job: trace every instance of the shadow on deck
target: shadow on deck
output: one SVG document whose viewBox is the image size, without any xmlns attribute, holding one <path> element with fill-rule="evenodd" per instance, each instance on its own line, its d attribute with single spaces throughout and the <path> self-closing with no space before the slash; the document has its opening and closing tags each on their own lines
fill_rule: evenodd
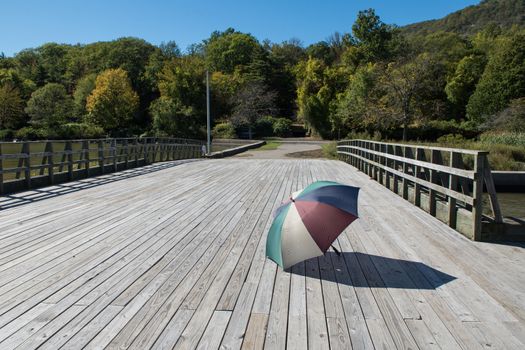
<svg viewBox="0 0 525 350">
<path fill-rule="evenodd" d="M 174 167 L 179 165 L 201 160 L 197 159 L 187 159 L 160 163 L 156 163 L 143 167 L 130 169 L 113 173 L 106 174 L 80 180 L 75 180 L 71 182 L 59 184 L 51 186 L 8 195 L 0 196 L 0 210 L 5 209 L 12 208 L 76 192 L 124 180 Z"/>
<path fill-rule="evenodd" d="M 333 252 L 328 252 L 320 259 L 319 270 L 317 266 L 316 258 L 308 260 L 304 272 L 293 267 L 289 271 L 291 273 L 347 285 L 355 287 L 414 289 L 433 290 L 456 279 L 456 277 L 447 274 L 431 267 L 423 263 L 397 259 L 357 252 L 341 252 L 341 256 Z M 376 270 L 376 266 L 384 271 L 388 271 L 387 275 L 381 274 Z M 350 273 L 342 271 L 346 267 Z M 407 275 L 419 277 L 412 279 Z M 322 263 L 324 258 L 327 263 Z"/>
</svg>

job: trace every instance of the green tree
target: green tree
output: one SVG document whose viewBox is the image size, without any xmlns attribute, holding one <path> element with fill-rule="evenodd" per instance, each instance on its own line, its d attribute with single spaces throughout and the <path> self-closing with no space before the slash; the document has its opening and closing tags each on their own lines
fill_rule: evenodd
<svg viewBox="0 0 525 350">
<path fill-rule="evenodd" d="M 67 93 L 63 85 L 55 83 L 48 83 L 48 84 L 40 88 L 33 92 L 27 104 L 25 111 L 30 117 L 30 123 L 37 127 L 45 127 L 52 128 L 57 127 L 69 121 L 72 121 L 73 109 L 73 102 L 71 98 Z"/>
<path fill-rule="evenodd" d="M 323 61 L 311 57 L 306 61 L 302 62 L 296 67 L 297 85 L 297 96 L 298 118 L 304 122 L 307 128 L 311 133 L 320 135 L 324 137 L 329 137 L 331 129 L 329 118 L 329 105 L 332 98 L 332 91 L 325 81 L 325 74 L 326 66 Z"/>
<path fill-rule="evenodd" d="M 507 36 L 501 37 L 496 41 L 496 47 L 491 54 L 483 74 L 480 79 L 475 91 L 470 98 L 467 107 L 467 114 L 468 118 L 476 123 L 482 123 L 490 116 L 507 107 L 510 100 L 525 96 L 525 30 L 514 32 Z"/>
<path fill-rule="evenodd" d="M 0 85 L 0 129 L 16 129 L 20 127 L 24 122 L 24 103 L 17 89 L 9 84 Z"/>
<path fill-rule="evenodd" d="M 369 62 L 386 59 L 394 56 L 399 49 L 401 42 L 398 33 L 395 28 L 382 22 L 373 9 L 367 9 L 369 10 L 359 11 L 357 18 L 352 27 L 353 38 L 355 42 L 360 49 L 366 61 Z"/>
<path fill-rule="evenodd" d="M 238 32 L 231 28 L 223 32 L 214 32 L 211 36 L 205 43 L 205 53 L 208 67 L 212 70 L 219 71 L 232 74 L 238 66 L 246 66 L 250 64 L 256 56 L 262 49 L 258 41 L 251 35 Z"/>
<path fill-rule="evenodd" d="M 335 111 L 331 114 L 332 126 L 340 139 L 340 135 L 346 135 L 349 131 L 354 130 L 372 129 L 377 128 L 379 120 L 377 120 L 378 112 L 378 90 L 376 86 L 378 82 L 378 73 L 375 65 L 369 64 L 358 68 L 356 72 L 351 77 L 347 89 L 342 93 L 338 94 L 336 102 Z"/>
<path fill-rule="evenodd" d="M 459 106 L 464 113 L 469 98 L 473 92 L 484 70 L 486 62 L 486 57 L 483 55 L 477 55 L 473 54 L 464 57 L 458 64 L 453 75 L 449 79 L 445 88 L 448 100 L 453 103 Z"/>
<path fill-rule="evenodd" d="M 200 134 L 198 118 L 191 107 L 180 106 L 170 98 L 165 96 L 162 96 L 153 102 L 150 107 L 150 112 L 153 118 L 153 128 L 156 134 L 160 136 L 185 137 L 197 138 L 201 136 Z"/>
<path fill-rule="evenodd" d="M 88 96 L 90 95 L 95 88 L 95 84 L 97 75 L 93 73 L 85 76 L 79 80 L 76 87 L 73 95 L 74 103 L 74 110 L 76 115 L 79 120 L 87 115 L 86 105 Z"/>
<path fill-rule="evenodd" d="M 86 118 L 88 122 L 101 127 L 113 134 L 121 133 L 123 129 L 130 127 L 139 104 L 139 100 L 138 96 L 133 90 L 127 74 L 125 70 L 120 69 L 108 69 L 97 76 L 95 84 L 95 88 L 87 98 L 87 102 L 86 106 L 88 113 Z"/>
</svg>

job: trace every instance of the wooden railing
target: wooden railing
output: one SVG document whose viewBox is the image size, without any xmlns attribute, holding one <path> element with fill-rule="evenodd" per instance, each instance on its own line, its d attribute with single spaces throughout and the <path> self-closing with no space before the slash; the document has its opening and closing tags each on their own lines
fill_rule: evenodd
<svg viewBox="0 0 525 350">
<path fill-rule="evenodd" d="M 344 140 L 339 142 L 337 147 L 339 158 L 354 166 L 415 205 L 425 210 L 458 231 L 475 240 L 482 240 L 483 196 L 483 185 L 485 184 L 489 197 L 493 222 L 503 222 L 487 157 L 488 152 L 483 151 L 377 142 L 365 140 Z"/>
<path fill-rule="evenodd" d="M 169 138 L 115 138 L 113 139 L 90 139 L 55 141 L 0 142 L 0 194 L 4 194 L 63 182 L 149 164 L 156 162 L 201 157 L 203 142 L 196 140 Z"/>
</svg>

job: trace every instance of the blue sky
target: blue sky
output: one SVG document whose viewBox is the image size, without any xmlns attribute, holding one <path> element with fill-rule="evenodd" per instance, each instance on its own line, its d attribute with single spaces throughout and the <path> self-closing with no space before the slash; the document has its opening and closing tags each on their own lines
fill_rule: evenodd
<svg viewBox="0 0 525 350">
<path fill-rule="evenodd" d="M 350 32 L 358 10 L 374 8 L 384 22 L 401 25 L 442 17 L 447 14 L 479 2 L 475 0 L 339 0 L 314 1 L 310 0 L 220 0 L 212 1 L 152 0 L 148 1 L 126 0 L 89 0 L 85 1 L 69 0 L 0 0 L 0 51 L 10 56 L 24 48 L 35 47 L 47 42 L 54 42 L 74 44 L 110 40 L 125 36 L 132 36 L 142 38 L 154 44 L 174 39 L 182 49 L 207 37 L 213 30 L 223 30 L 229 27 L 252 34 L 261 40 L 269 39 L 273 42 L 280 42 L 294 37 L 299 39 L 306 45 L 325 39 L 335 31 Z"/>
</svg>

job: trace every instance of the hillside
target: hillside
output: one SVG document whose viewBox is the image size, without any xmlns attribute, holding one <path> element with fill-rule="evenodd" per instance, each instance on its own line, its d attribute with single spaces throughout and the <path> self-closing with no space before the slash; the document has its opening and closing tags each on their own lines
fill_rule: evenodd
<svg viewBox="0 0 525 350">
<path fill-rule="evenodd" d="M 452 13 L 441 19 L 432 20 L 420 22 L 405 26 L 401 28 L 406 34 L 424 34 L 437 31 L 447 31 L 470 35 L 475 33 L 489 24 L 496 24 L 504 28 L 508 28 L 515 24 L 522 26 L 525 25 L 525 0 L 485 0 L 476 5 L 470 6 L 456 12 Z"/>
</svg>

